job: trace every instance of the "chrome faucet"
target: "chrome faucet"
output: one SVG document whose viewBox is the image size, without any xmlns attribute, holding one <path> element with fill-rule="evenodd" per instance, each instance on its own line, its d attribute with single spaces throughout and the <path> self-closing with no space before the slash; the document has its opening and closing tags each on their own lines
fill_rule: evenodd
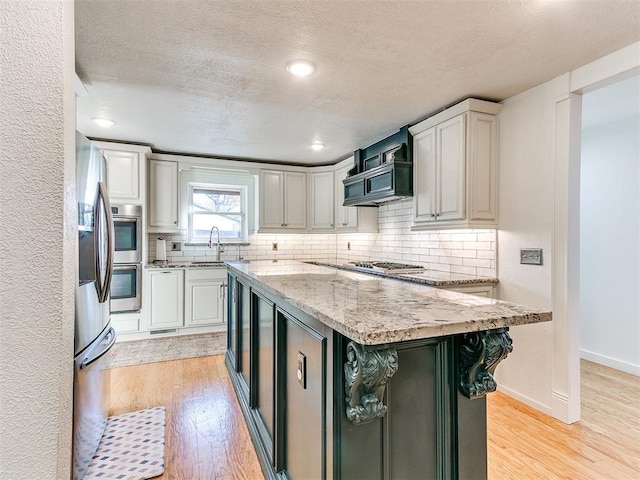
<svg viewBox="0 0 640 480">
<path fill-rule="evenodd" d="M 216 257 L 216 261 L 220 262 L 221 261 L 220 256 L 221 251 L 220 236 L 220 232 L 218 227 L 214 225 L 211 229 L 210 234 L 209 242 L 208 244 L 209 248 L 213 248 L 212 236 L 214 228 L 217 232 L 217 246 Z"/>
</svg>

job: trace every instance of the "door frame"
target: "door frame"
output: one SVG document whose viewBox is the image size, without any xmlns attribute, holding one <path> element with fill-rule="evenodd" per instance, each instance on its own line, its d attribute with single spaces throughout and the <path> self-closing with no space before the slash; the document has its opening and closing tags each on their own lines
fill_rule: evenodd
<svg viewBox="0 0 640 480">
<path fill-rule="evenodd" d="M 582 107 L 582 95 L 602 87 L 631 77 L 640 73 L 640 41 L 557 78 L 560 93 L 555 98 L 555 176 L 552 285 L 554 355 L 552 375 L 552 415 L 568 424 L 580 420 L 580 339 L 579 304 L 580 284 L 579 280 L 580 246 L 580 174 Z"/>
</svg>

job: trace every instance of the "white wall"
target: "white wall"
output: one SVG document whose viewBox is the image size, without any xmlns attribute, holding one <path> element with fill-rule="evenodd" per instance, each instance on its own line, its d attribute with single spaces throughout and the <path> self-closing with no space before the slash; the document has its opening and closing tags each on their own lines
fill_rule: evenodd
<svg viewBox="0 0 640 480">
<path fill-rule="evenodd" d="M 581 94 L 608 83 L 637 74 L 640 69 L 640 43 L 635 43 L 604 57 L 504 101 L 504 106 L 499 115 L 499 192 L 498 271 L 500 299 L 553 308 L 553 322 L 511 329 L 515 351 L 498 367 L 497 376 L 499 388 L 533 406 L 567 422 L 578 421 L 580 414 L 579 364 L 578 276 L 579 228 L 579 169 Z M 537 267 L 519 265 L 518 248 L 540 247 L 544 249 L 545 265 Z"/>
<path fill-rule="evenodd" d="M 635 116 L 622 118 L 582 130 L 580 231 L 581 252 L 580 265 L 580 303 L 581 357 L 640 376 L 640 97 L 637 89 L 634 96 L 627 96 L 623 101 L 636 107 Z M 590 110 L 602 108 L 601 90 L 583 96 L 583 116 L 590 116 Z M 638 76 L 624 81 L 638 83 Z M 604 89 L 614 89 L 617 85 L 610 85 Z"/>
<path fill-rule="evenodd" d="M 74 57 L 73 2 L 58 0 L 35 2 L 13 0 L 0 3 L 0 105 L 0 172 L 0 479 L 70 479 L 72 405 L 75 230 L 75 108 L 73 88 Z"/>
<path fill-rule="evenodd" d="M 547 308 L 551 308 L 551 284 L 552 270 L 551 245 L 553 233 L 554 197 L 554 145 L 553 140 L 555 113 L 554 95 L 555 91 L 553 82 L 548 82 L 502 102 L 504 106 L 499 114 L 499 206 L 498 259 L 499 297 L 504 300 Z M 515 350 L 502 362 L 497 371 L 497 380 L 502 390 L 548 413 L 551 411 L 551 377 L 553 354 L 553 331 L 551 323 L 515 327 L 510 330 Z M 543 248 L 543 266 L 520 265 L 518 252 L 522 248 Z"/>
</svg>

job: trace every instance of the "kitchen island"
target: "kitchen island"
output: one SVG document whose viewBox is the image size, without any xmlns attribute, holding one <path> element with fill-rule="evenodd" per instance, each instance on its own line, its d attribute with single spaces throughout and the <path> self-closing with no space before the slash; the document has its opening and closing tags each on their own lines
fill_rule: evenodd
<svg viewBox="0 0 640 480">
<path fill-rule="evenodd" d="M 228 347 L 226 363 L 267 478 L 315 479 L 486 479 L 486 394 L 497 389 L 493 374 L 499 362 L 512 350 L 508 327 L 551 320 L 551 312 L 396 280 L 292 261 L 262 261 L 246 263 L 229 261 Z"/>
</svg>

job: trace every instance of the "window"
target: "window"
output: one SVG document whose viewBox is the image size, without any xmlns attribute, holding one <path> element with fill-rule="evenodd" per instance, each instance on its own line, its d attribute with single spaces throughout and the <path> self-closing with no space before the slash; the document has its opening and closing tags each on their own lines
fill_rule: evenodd
<svg viewBox="0 0 640 480">
<path fill-rule="evenodd" d="M 219 229 L 221 242 L 238 242 L 247 240 L 246 209 L 246 187 L 190 184 L 189 241 L 194 242 L 208 242 L 212 227 L 215 226 Z M 213 239 L 217 238 L 215 231 Z"/>
</svg>

